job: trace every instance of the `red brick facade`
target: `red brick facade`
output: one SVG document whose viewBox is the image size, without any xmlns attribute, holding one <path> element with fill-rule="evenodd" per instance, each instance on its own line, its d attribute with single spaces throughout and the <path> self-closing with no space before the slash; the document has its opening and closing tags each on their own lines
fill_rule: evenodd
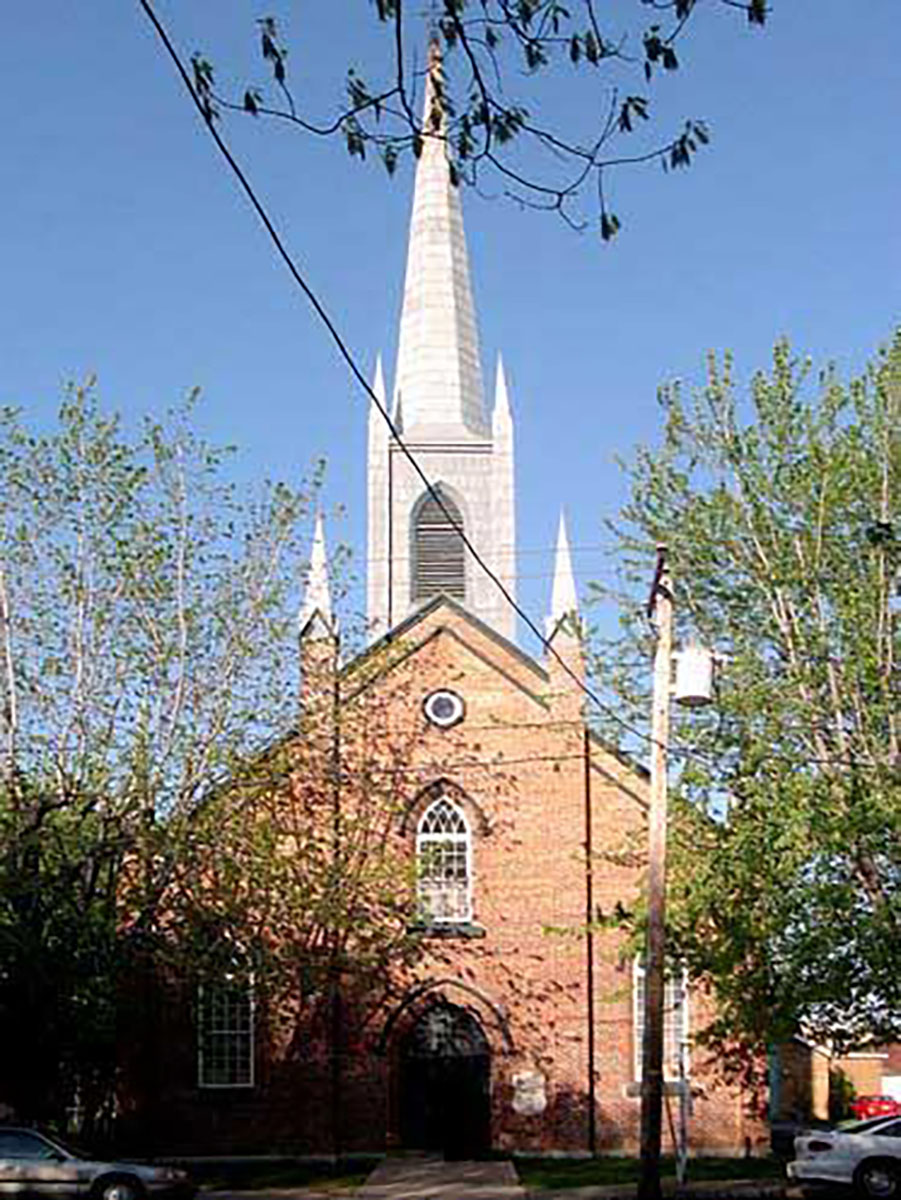
<svg viewBox="0 0 901 1200">
<path fill-rule="evenodd" d="M 454 1125 L 453 1105 L 474 1114 L 484 1093 L 488 1123 L 483 1136 L 496 1149 L 512 1151 L 635 1152 L 640 1104 L 636 1085 L 632 963 L 616 931 L 585 932 L 590 866 L 593 916 L 631 905 L 640 884 L 640 850 L 644 834 L 646 781 L 642 774 L 585 733 L 579 692 L 558 663 L 539 664 L 449 600 L 437 599 L 395 631 L 393 665 L 367 685 L 398 706 L 398 722 L 419 727 L 405 811 L 398 817 L 396 834 L 414 854 L 416 822 L 436 787 L 446 785 L 472 830 L 472 920 L 428 941 L 423 959 L 411 971 L 399 971 L 390 1002 L 343 997 L 338 1072 L 329 1054 L 329 1029 L 323 1005 L 314 1002 L 276 1014 L 257 1010 L 253 1087 L 198 1088 L 193 1005 L 170 995 L 156 998 L 157 1028 L 134 1054 L 134 1110 L 160 1150 L 199 1153 L 377 1151 L 409 1141 L 422 1105 L 442 1104 L 440 1120 Z M 736 1091 L 722 1082 L 699 1048 L 691 1052 L 691 1145 L 695 1151 L 743 1153 L 761 1146 L 761 1132 Z M 458 1078 L 409 1055 L 417 1021 L 439 1002 L 482 1046 Z M 465 704 L 464 720 L 448 730 L 428 725 L 421 703 L 435 688 L 451 688 Z M 555 643 L 576 671 L 581 667 L 573 641 L 561 633 Z M 695 1031 L 703 1021 L 704 1002 L 692 995 L 689 1020 Z M 344 672 L 345 705 L 353 706 L 353 668 Z M 668 1099 L 673 1123 L 678 1120 L 676 1095 Z M 664 1113 L 664 1149 L 671 1142 Z M 594 1092 L 593 1141 L 589 1097 Z"/>
</svg>

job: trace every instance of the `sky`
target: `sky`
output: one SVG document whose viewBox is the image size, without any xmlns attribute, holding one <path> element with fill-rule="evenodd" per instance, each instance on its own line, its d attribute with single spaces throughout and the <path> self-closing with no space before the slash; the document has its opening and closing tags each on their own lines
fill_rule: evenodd
<svg viewBox="0 0 901 1200">
<path fill-rule="evenodd" d="M 624 228 L 613 245 L 493 196 L 463 195 L 486 381 L 502 351 L 516 420 L 520 600 L 539 624 L 547 610 L 557 516 L 566 509 L 579 584 L 608 579 L 616 566 L 603 520 L 614 515 L 625 494 L 617 460 L 659 437 L 658 386 L 674 379 L 700 386 L 708 351 L 733 351 L 740 380 L 766 365 L 774 340 L 787 335 L 799 352 L 856 372 L 901 322 L 901 89 L 896 47 L 901 24 L 896 0 L 774 0 L 766 29 L 750 29 L 737 11 L 701 0 L 676 73 L 656 87 L 662 131 L 693 115 L 707 120 L 713 141 L 689 170 L 665 175 L 656 167 L 622 172 L 612 183 L 612 202 Z M 0 213 L 0 403 L 21 406 L 39 425 L 53 419 L 66 381 L 97 375 L 102 402 L 132 418 L 169 407 L 197 385 L 203 392 L 199 423 L 211 440 L 240 448 L 234 469 L 242 486 L 267 477 L 300 480 L 320 456 L 328 461 L 326 489 L 330 539 L 349 542 L 363 564 L 367 401 L 280 263 L 194 111 L 136 0 L 29 0 L 0 41 Z M 409 162 L 391 180 L 377 163 L 352 161 L 341 145 L 239 117 L 222 127 L 299 263 L 369 376 L 379 350 L 392 380 L 412 187 Z M 183 54 L 204 50 L 225 86 L 264 79 L 255 50 L 254 18 L 275 11 L 291 48 L 290 76 L 301 103 L 326 116 L 336 111 L 348 62 L 365 73 L 385 56 L 384 33 L 364 0 L 231 1 L 157 0 L 156 8 Z M 544 114 L 564 122 L 578 120 L 563 79 L 553 76 L 544 91 Z M 618 0 L 611 13 L 641 10 L 637 0 Z M 602 626 L 616 618 L 610 610 L 593 614 Z"/>
</svg>

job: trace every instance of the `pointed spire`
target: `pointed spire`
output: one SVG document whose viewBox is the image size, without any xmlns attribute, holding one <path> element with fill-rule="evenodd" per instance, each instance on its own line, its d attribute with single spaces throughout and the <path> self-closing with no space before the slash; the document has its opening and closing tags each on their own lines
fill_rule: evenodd
<svg viewBox="0 0 901 1200">
<path fill-rule="evenodd" d="M 492 428 L 495 433 L 509 426 L 512 420 L 508 391 L 502 356 L 498 353 L 495 389 L 495 399 L 492 417 Z"/>
<path fill-rule="evenodd" d="M 372 450 L 382 447 L 388 441 L 388 427 L 382 410 L 386 410 L 386 392 L 381 354 L 377 354 L 375 370 L 372 385 L 372 391 L 376 399 L 370 399 L 369 416 L 369 443 Z"/>
<path fill-rule="evenodd" d="M 335 626 L 332 610 L 330 585 L 322 513 L 317 514 L 307 582 L 304 598 L 299 615 L 300 638 L 304 638 L 315 632 L 320 636 L 324 633 L 333 633 Z"/>
<path fill-rule="evenodd" d="M 372 391 L 383 409 L 386 405 L 386 392 L 381 352 L 377 355 L 372 387 Z M 380 413 L 377 405 L 373 401 L 370 410 L 370 418 L 373 422 L 378 421 L 384 423 L 384 419 Z"/>
<path fill-rule="evenodd" d="M 561 509 L 556 549 L 550 613 L 546 623 L 546 631 L 549 637 L 554 634 L 563 619 L 578 614 L 578 603 L 569 543 L 564 513 Z"/>
<path fill-rule="evenodd" d="M 487 436 L 478 336 L 470 280 L 459 190 L 451 181 L 445 137 L 444 107 L 441 100 L 442 68 L 439 43 L 431 42 L 423 119 L 423 143 L 417 166 L 397 360 L 396 389 L 403 397 L 406 430 L 434 430 L 437 437 L 464 430 L 481 437 Z"/>
</svg>

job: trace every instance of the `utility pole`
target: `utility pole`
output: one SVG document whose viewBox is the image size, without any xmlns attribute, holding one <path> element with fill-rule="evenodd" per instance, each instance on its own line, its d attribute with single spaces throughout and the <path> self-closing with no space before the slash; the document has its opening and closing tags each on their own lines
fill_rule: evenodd
<svg viewBox="0 0 901 1200">
<path fill-rule="evenodd" d="M 663 1087 L 663 1027 L 665 979 L 665 907 L 667 808 L 667 761 L 671 681 L 673 598 L 666 546 L 658 544 L 656 568 L 648 603 L 648 615 L 656 623 L 657 639 L 654 663 L 652 714 L 652 748 L 650 781 L 647 939 L 645 961 L 644 994 L 645 998 L 641 1092 L 641 1132 L 638 1200 L 661 1200 L 660 1163 Z"/>
</svg>

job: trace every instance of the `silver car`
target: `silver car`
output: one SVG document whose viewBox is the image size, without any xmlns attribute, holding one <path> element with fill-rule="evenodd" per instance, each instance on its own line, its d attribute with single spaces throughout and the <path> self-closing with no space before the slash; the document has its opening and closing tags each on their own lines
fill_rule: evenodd
<svg viewBox="0 0 901 1200">
<path fill-rule="evenodd" d="M 68 1148 L 56 1139 L 30 1129 L 0 1125 L 0 1196 L 35 1197 L 85 1197 L 91 1200 L 141 1200 L 145 1197 L 170 1197 L 174 1200 L 189 1200 L 196 1190 L 186 1172 L 175 1168 L 132 1163 L 98 1161 Z"/>
<path fill-rule="evenodd" d="M 901 1197 L 901 1116 L 883 1116 L 866 1120 L 847 1122 L 835 1129 L 802 1132 L 795 1139 L 795 1160 L 787 1165 L 788 1177 L 806 1189 L 825 1184 L 853 1185 L 862 1197 L 878 1200 Z"/>
</svg>

